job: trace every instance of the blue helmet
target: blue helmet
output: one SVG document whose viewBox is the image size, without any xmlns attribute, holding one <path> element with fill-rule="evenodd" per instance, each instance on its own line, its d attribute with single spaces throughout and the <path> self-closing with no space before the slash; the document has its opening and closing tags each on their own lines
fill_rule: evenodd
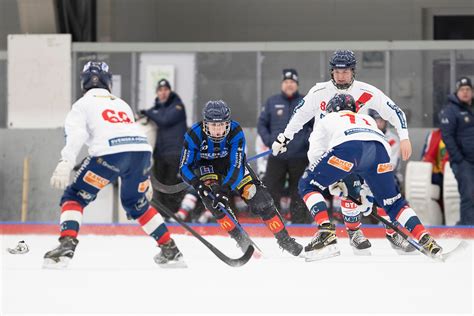
<svg viewBox="0 0 474 316">
<path fill-rule="evenodd" d="M 228 134 L 230 130 L 230 122 L 231 112 L 228 106 L 223 100 L 219 100 L 215 101 L 212 100 L 207 102 L 202 112 L 203 118 L 203 123 L 204 131 L 209 138 L 214 141 L 218 142 L 225 138 Z M 224 132 L 218 135 L 211 133 L 209 126 L 210 126 L 210 123 L 224 123 L 225 128 Z"/>
<path fill-rule="evenodd" d="M 328 113 L 337 112 L 345 110 L 350 110 L 348 111 L 356 112 L 356 103 L 354 99 L 351 95 L 347 94 L 336 94 L 328 103 L 326 108 L 326 112 Z"/>
<path fill-rule="evenodd" d="M 348 89 L 352 84 L 354 80 L 355 76 L 356 62 L 357 64 L 356 58 L 354 52 L 347 50 L 336 50 L 333 54 L 329 62 L 330 67 L 330 71 L 333 84 L 339 89 Z M 348 68 L 352 70 L 353 74 L 350 83 L 339 84 L 334 80 L 333 73 L 333 69 L 348 69 Z"/>
<path fill-rule="evenodd" d="M 112 83 L 112 76 L 109 70 L 109 66 L 105 62 L 97 61 L 90 61 L 85 64 L 82 72 L 80 76 L 81 82 L 81 87 L 84 93 L 90 89 L 97 88 L 101 88 L 106 89 L 111 93 Z"/>
</svg>

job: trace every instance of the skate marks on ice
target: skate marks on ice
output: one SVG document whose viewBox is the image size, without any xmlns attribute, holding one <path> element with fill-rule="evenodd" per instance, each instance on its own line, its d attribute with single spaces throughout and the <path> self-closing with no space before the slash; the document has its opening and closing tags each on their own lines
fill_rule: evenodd
<svg viewBox="0 0 474 316">
<path fill-rule="evenodd" d="M 239 270 L 225 265 L 191 236 L 174 235 L 176 242 L 184 254 L 189 269 L 160 269 L 152 259 L 159 250 L 150 238 L 134 236 L 82 236 L 73 259 L 66 270 L 59 271 L 42 269 L 43 254 L 58 243 L 56 236 L 13 236 L 3 235 L 2 264 L 3 307 L 0 313 L 54 313 L 64 315 L 68 313 L 127 313 L 131 314 L 150 313 L 283 313 L 294 314 L 304 312 L 313 314 L 317 308 L 318 313 L 379 313 L 387 307 L 387 283 L 391 293 L 404 293 L 402 303 L 389 305 L 392 313 L 471 313 L 472 289 L 472 246 L 441 264 L 436 263 L 423 255 L 399 256 L 384 239 L 372 239 L 372 256 L 355 256 L 347 238 L 338 239 L 341 256 L 306 263 L 304 258 L 296 258 L 282 251 L 273 238 L 254 238 L 266 255 L 260 260 L 251 260 Z M 239 256 L 243 254 L 228 237 L 209 236 L 209 240 L 232 256 Z M 29 244 L 30 252 L 21 256 L 9 254 L 4 248 L 15 244 L 21 238 Z M 352 286 L 347 286 L 348 276 L 353 277 L 358 291 L 370 293 L 371 304 L 360 304 L 360 295 L 354 295 Z M 447 252 L 456 247 L 460 240 L 444 239 L 439 241 Z M 299 243 L 307 244 L 311 238 L 296 238 Z M 419 304 L 429 298 L 437 304 Z"/>
</svg>

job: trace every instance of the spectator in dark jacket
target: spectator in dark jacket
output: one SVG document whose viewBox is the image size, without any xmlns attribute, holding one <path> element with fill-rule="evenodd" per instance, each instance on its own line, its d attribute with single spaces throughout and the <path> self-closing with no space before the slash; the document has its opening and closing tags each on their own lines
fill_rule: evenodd
<svg viewBox="0 0 474 316">
<path fill-rule="evenodd" d="M 461 197 L 460 216 L 460 225 L 474 225 L 474 126 L 473 97 L 472 84 L 470 79 L 466 77 L 462 77 L 456 83 L 456 92 L 448 97 L 448 103 L 440 113 L 440 117 L 442 137 L 447 149 L 451 166 L 458 183 L 458 189 Z"/>
<path fill-rule="evenodd" d="M 157 180 L 165 184 L 175 184 L 181 181 L 178 179 L 180 155 L 185 134 L 187 130 L 186 117 L 184 105 L 178 94 L 172 91 L 169 81 L 161 78 L 158 82 L 154 107 L 143 112 L 147 117 L 155 122 L 157 126 L 157 136 L 153 155 L 154 159 L 154 174 Z M 180 196 L 161 194 L 157 194 L 157 198 L 164 204 L 174 211 L 178 209 L 180 200 Z"/>
<path fill-rule="evenodd" d="M 308 164 L 307 153 L 309 145 L 308 138 L 311 132 L 312 120 L 295 136 L 293 141 L 289 143 L 288 151 L 281 155 L 269 157 L 264 180 L 275 201 L 280 201 L 287 178 L 291 203 L 290 208 L 292 223 L 303 223 L 309 221 L 307 209 L 304 203 L 299 195 L 297 190 L 298 182 Z M 271 147 L 272 142 L 277 138 L 278 134 L 283 132 L 290 119 L 295 108 L 304 97 L 298 91 L 298 75 L 296 70 L 292 69 L 283 69 L 283 79 L 281 85 L 281 92 L 268 98 L 259 117 L 258 124 L 258 133 L 267 147 Z"/>
</svg>

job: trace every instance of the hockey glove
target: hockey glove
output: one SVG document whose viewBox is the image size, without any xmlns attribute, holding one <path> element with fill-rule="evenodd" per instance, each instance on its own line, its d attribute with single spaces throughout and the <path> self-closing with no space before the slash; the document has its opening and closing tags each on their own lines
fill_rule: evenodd
<svg viewBox="0 0 474 316">
<path fill-rule="evenodd" d="M 208 186 L 203 183 L 199 183 L 196 188 L 195 188 L 201 198 L 207 198 L 210 192 L 212 192 L 209 186 Z"/>
<path fill-rule="evenodd" d="M 68 186 L 69 182 L 70 174 L 74 166 L 74 164 L 66 160 L 60 160 L 54 171 L 52 176 L 50 180 L 50 183 L 53 188 L 60 189 L 64 189 Z"/>
<path fill-rule="evenodd" d="M 229 200 L 227 196 L 223 191 L 219 185 L 215 184 L 213 184 L 212 186 L 211 184 L 211 189 L 213 197 L 214 197 L 212 203 L 213 208 L 218 208 L 219 204 L 224 208 L 228 208 L 229 202 Z"/>
<path fill-rule="evenodd" d="M 283 133 L 280 133 L 277 137 L 277 139 L 273 142 L 272 147 L 272 153 L 275 157 L 276 156 L 279 154 L 281 154 L 287 151 L 287 146 L 290 140 L 290 139 L 286 137 Z"/>
<path fill-rule="evenodd" d="M 362 204 L 363 205 L 359 206 L 361 213 L 365 216 L 369 216 L 372 212 L 373 208 L 373 204 L 375 200 L 371 191 L 367 184 L 363 184 L 361 189 L 360 194 Z"/>
<path fill-rule="evenodd" d="M 344 182 L 340 181 L 337 182 L 329 186 L 329 188 L 328 188 L 331 195 L 341 197 L 346 197 L 348 196 L 348 192 L 347 187 Z"/>
</svg>

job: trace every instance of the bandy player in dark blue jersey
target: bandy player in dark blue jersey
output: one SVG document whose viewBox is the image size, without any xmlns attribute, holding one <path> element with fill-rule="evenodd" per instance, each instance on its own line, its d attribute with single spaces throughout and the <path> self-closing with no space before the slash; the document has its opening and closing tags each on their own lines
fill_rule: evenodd
<svg viewBox="0 0 474 316">
<path fill-rule="evenodd" d="M 227 231 L 232 238 L 236 240 L 240 248 L 245 251 L 250 241 L 235 224 L 236 220 L 229 207 L 228 197 L 232 191 L 237 192 L 249 206 L 252 213 L 260 216 L 270 230 L 275 236 L 280 247 L 297 257 L 302 251 L 302 246 L 296 242 L 294 238 L 290 237 L 271 196 L 267 189 L 246 162 L 245 150 L 246 142 L 242 127 L 235 121 L 231 120 L 231 110 L 223 100 L 207 102 L 203 110 L 203 120 L 193 125 L 185 135 L 184 146 L 181 156 L 180 170 L 183 180 L 195 188 L 206 207 L 211 211 L 222 228 Z"/>
</svg>

